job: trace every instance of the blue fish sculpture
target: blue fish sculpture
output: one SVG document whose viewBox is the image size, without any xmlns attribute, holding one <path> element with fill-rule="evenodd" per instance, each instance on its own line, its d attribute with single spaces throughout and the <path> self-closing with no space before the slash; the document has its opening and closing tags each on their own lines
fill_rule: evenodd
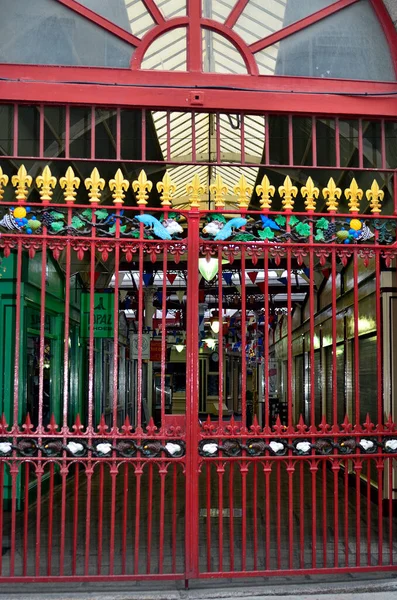
<svg viewBox="0 0 397 600">
<path fill-rule="evenodd" d="M 265 215 L 261 215 L 261 217 L 263 228 L 269 227 L 271 229 L 276 230 L 280 230 L 280 228 L 275 221 L 271 219 L 267 216 Z"/>
<path fill-rule="evenodd" d="M 215 241 L 228 239 L 233 233 L 233 230 L 238 229 L 245 226 L 247 222 L 247 219 L 239 217 L 236 217 L 227 222 L 225 226 L 221 228 L 214 238 Z"/>
<path fill-rule="evenodd" d="M 139 222 L 144 224 L 144 226 L 152 229 L 154 234 L 159 238 L 165 240 L 171 240 L 172 238 L 170 234 L 167 230 L 161 223 L 160 221 L 151 215 L 140 215 L 135 217 Z"/>
</svg>

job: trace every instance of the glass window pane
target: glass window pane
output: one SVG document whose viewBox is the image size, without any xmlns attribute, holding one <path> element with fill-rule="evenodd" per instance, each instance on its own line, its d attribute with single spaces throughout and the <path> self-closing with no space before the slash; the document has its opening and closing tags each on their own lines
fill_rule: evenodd
<svg viewBox="0 0 397 600">
<path fill-rule="evenodd" d="M 379 168 L 382 166 L 381 133 L 381 122 L 363 121 L 362 125 L 363 137 L 363 166 L 366 168 Z"/>
<path fill-rule="evenodd" d="M 336 166 L 336 147 L 335 124 L 335 119 L 317 119 L 316 124 L 317 155 L 317 166 Z"/>
<path fill-rule="evenodd" d="M 121 158 L 129 160 L 137 160 L 141 159 L 142 135 L 142 110 L 121 110 Z"/>
<path fill-rule="evenodd" d="M 264 157 L 265 145 L 265 117 L 260 115 L 244 115 L 244 140 L 245 162 L 251 164 L 264 163 L 265 159 Z"/>
<path fill-rule="evenodd" d="M 284 3 L 277 0 L 268 0 L 264 3 L 257 0 L 249 0 L 248 3 L 234 26 L 234 30 L 249 44 L 261 39 L 297 21 L 314 13 L 323 8 L 333 4 L 336 0 L 284 0 Z"/>
<path fill-rule="evenodd" d="M 131 45 L 116 37 L 64 6 L 52 0 L 17 0 L 2 0 L 3 17 L 0 21 L 0 62 L 7 63 L 41 64 L 46 65 L 92 66 L 129 68 L 132 54 L 134 49 Z M 23 24 L 23 40 L 15 33 L 21 30 L 21 24 Z"/>
<path fill-rule="evenodd" d="M 397 122 L 386 121 L 385 124 L 386 151 L 386 168 L 397 168 Z"/>
<path fill-rule="evenodd" d="M 13 152 L 13 126 L 14 110 L 12 105 L 0 105 L 0 150 L 2 155 L 11 155 Z"/>
<path fill-rule="evenodd" d="M 91 158 L 91 108 L 75 107 L 70 107 L 70 157 Z"/>
<path fill-rule="evenodd" d="M 96 112 L 95 141 L 95 157 L 101 159 L 105 158 L 112 159 L 116 158 L 116 110 L 109 110 L 97 109 Z"/>
<path fill-rule="evenodd" d="M 177 28 L 160 36 L 151 44 L 142 61 L 142 69 L 164 70 L 171 71 L 186 71 L 187 67 L 187 63 L 186 28 Z"/>
<path fill-rule="evenodd" d="M 146 160 L 162 161 L 166 159 L 163 155 L 162 148 L 161 148 L 154 121 L 154 116 L 158 113 L 150 111 L 146 111 Z"/>
<path fill-rule="evenodd" d="M 178 16 L 182 16 L 186 15 L 186 0 L 155 0 L 155 2 L 161 11 L 165 18 L 169 19 Z"/>
<path fill-rule="evenodd" d="M 233 8 L 236 3 L 236 0 L 213 0 L 211 1 L 204 1 L 202 5 L 202 16 L 205 18 L 209 18 L 223 23 L 226 20 Z"/>
<path fill-rule="evenodd" d="M 65 106 L 44 106 L 44 156 L 49 157 L 64 157 L 65 155 L 64 149 L 65 139 Z"/>
<path fill-rule="evenodd" d="M 238 74 L 247 73 L 247 69 L 242 57 L 232 43 L 222 36 L 210 30 L 203 28 L 202 32 L 203 50 L 203 70 L 206 72 L 227 73 Z"/>
<path fill-rule="evenodd" d="M 288 123 L 288 117 L 284 116 L 269 116 L 269 134 L 270 156 L 270 164 L 282 164 L 286 165 L 289 164 L 289 146 Z"/>
<path fill-rule="evenodd" d="M 169 151 L 171 160 L 185 162 L 192 160 L 192 114 L 188 112 L 171 112 L 170 117 L 170 147 Z M 167 128 L 165 128 L 165 136 L 167 139 Z M 156 125 L 156 130 L 159 131 L 157 123 Z M 168 145 L 168 140 L 166 142 Z"/>
<path fill-rule="evenodd" d="M 358 120 L 340 120 L 339 126 L 340 146 L 340 162 L 341 166 L 358 167 L 359 165 L 358 147 L 359 143 L 359 129 Z"/>
<path fill-rule="evenodd" d="M 312 165 L 312 119 L 307 117 L 293 117 L 293 143 L 294 165 Z"/>
<path fill-rule="evenodd" d="M 142 0 L 133 0 L 129 1 L 125 0 L 77 0 L 83 5 L 124 29 L 141 38 L 147 31 L 153 27 L 154 22 L 149 12 L 146 8 Z"/>
<path fill-rule="evenodd" d="M 220 114 L 218 123 L 219 127 L 218 136 L 219 134 L 220 148 L 220 161 L 228 163 L 237 162 L 241 162 L 241 120 L 240 115 Z"/>
<path fill-rule="evenodd" d="M 38 156 L 39 152 L 39 125 L 40 121 L 39 106 L 26 106 L 22 105 L 18 107 L 18 156 Z"/>
<path fill-rule="evenodd" d="M 330 16 L 305 29 L 300 31 L 261 51 L 255 55 L 261 73 L 282 75 L 362 80 L 395 81 L 395 74 L 388 44 L 381 26 L 369 1 L 361 1 Z"/>
</svg>

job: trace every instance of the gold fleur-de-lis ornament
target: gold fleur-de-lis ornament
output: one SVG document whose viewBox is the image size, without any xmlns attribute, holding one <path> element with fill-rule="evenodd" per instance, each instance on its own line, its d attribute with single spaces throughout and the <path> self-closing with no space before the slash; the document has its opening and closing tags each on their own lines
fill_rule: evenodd
<svg viewBox="0 0 397 600">
<path fill-rule="evenodd" d="M 24 165 L 21 165 L 16 175 L 12 176 L 12 184 L 16 189 L 16 200 L 23 202 L 25 202 L 27 198 L 29 192 L 28 188 L 32 185 L 32 177 L 26 173 L 27 171 Z"/>
<path fill-rule="evenodd" d="M 53 194 L 53 190 L 56 186 L 57 180 L 52 174 L 50 169 L 48 165 L 44 169 L 42 175 L 36 176 L 36 183 L 39 189 L 39 194 L 42 202 L 46 203 L 50 202 Z"/>
<path fill-rule="evenodd" d="M 310 176 L 307 180 L 306 185 L 301 188 L 301 193 L 303 198 L 306 198 L 305 203 L 305 207 L 307 211 L 314 211 L 316 208 L 316 200 L 319 196 L 319 188 L 315 186 L 313 181 Z"/>
<path fill-rule="evenodd" d="M 296 198 L 298 192 L 298 188 L 292 184 L 292 182 L 289 176 L 287 176 L 284 181 L 284 184 L 278 188 L 279 193 L 282 199 L 282 203 L 284 210 L 292 210 L 294 207 L 294 203 L 293 198 Z"/>
<path fill-rule="evenodd" d="M 101 179 L 98 169 L 95 167 L 92 172 L 90 177 L 85 179 L 84 183 L 87 190 L 90 190 L 88 195 L 90 203 L 99 203 L 101 195 L 101 190 L 103 190 L 105 186 L 105 181 L 102 177 Z"/>
<path fill-rule="evenodd" d="M 384 191 L 379 188 L 378 182 L 374 179 L 370 189 L 366 191 L 366 195 L 367 199 L 370 203 L 371 211 L 372 213 L 379 214 L 381 210 L 381 204 L 384 198 Z"/>
<path fill-rule="evenodd" d="M 147 201 L 149 197 L 148 192 L 150 192 L 153 186 L 152 181 L 148 180 L 145 171 L 141 170 L 137 179 L 132 182 L 132 188 L 136 194 L 137 202 L 138 206 L 143 206 L 147 205 Z"/>
<path fill-rule="evenodd" d="M 3 200 L 4 191 L 4 187 L 8 184 L 9 178 L 3 171 L 1 167 L 0 168 L 0 201 Z"/>
<path fill-rule="evenodd" d="M 71 166 L 69 166 L 66 172 L 65 176 L 61 177 L 59 181 L 61 188 L 65 190 L 64 193 L 64 198 L 66 203 L 73 203 L 77 195 L 76 189 L 78 189 L 80 184 L 80 180 L 75 174 Z"/>
<path fill-rule="evenodd" d="M 205 193 L 205 186 L 201 184 L 199 175 L 196 173 L 193 177 L 192 181 L 186 185 L 186 191 L 190 201 L 190 208 L 200 208 L 200 199 L 201 195 Z"/>
<path fill-rule="evenodd" d="M 172 180 L 167 170 L 161 182 L 157 182 L 157 189 L 159 193 L 162 192 L 160 196 L 161 205 L 164 207 L 172 207 L 172 198 L 175 193 L 177 188 L 175 184 Z"/>
<path fill-rule="evenodd" d="M 114 179 L 109 180 L 109 187 L 112 192 L 113 202 L 116 205 L 124 203 L 125 193 L 128 189 L 129 185 L 129 180 L 125 179 L 122 172 L 120 168 L 116 172 Z"/>
<path fill-rule="evenodd" d="M 253 186 L 249 185 L 243 173 L 239 180 L 237 185 L 233 189 L 234 193 L 237 197 L 239 208 L 244 209 L 248 209 L 253 190 Z"/>
<path fill-rule="evenodd" d="M 260 198 L 260 205 L 263 210 L 270 210 L 271 206 L 271 199 L 275 193 L 275 186 L 271 184 L 266 174 L 262 180 L 261 184 L 256 186 L 256 192 Z"/>
<path fill-rule="evenodd" d="M 357 182 L 355 178 L 353 178 L 351 184 L 349 188 L 345 189 L 345 196 L 349 201 L 348 205 L 350 213 L 358 213 L 360 206 L 360 201 L 363 196 L 363 190 L 359 188 Z"/>
<path fill-rule="evenodd" d="M 328 182 L 327 187 L 323 188 L 323 196 L 327 201 L 326 203 L 328 212 L 336 212 L 338 208 L 338 201 L 341 197 L 342 192 L 341 188 L 337 187 L 335 182 L 333 178 L 331 177 Z"/>
<path fill-rule="evenodd" d="M 218 173 L 215 178 L 215 182 L 209 186 L 209 190 L 211 194 L 213 194 L 215 202 L 215 208 L 224 208 L 225 206 L 224 196 L 228 193 L 228 188 L 223 182 L 221 175 Z"/>
</svg>

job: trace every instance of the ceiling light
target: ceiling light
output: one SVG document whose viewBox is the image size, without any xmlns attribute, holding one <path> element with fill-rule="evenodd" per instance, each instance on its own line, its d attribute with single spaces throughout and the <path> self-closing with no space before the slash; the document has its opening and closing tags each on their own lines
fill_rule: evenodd
<svg viewBox="0 0 397 600">
<path fill-rule="evenodd" d="M 211 322 L 210 327 L 211 325 L 211 330 L 216 334 L 218 334 L 220 329 L 220 324 L 218 319 L 212 319 Z"/>
<path fill-rule="evenodd" d="M 215 349 L 216 344 L 216 340 L 212 338 L 207 338 L 203 340 L 205 342 L 209 349 Z"/>
</svg>

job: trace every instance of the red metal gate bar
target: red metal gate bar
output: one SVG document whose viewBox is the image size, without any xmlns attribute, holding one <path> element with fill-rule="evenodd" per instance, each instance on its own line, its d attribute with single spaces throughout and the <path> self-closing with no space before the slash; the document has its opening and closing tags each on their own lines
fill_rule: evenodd
<svg viewBox="0 0 397 600">
<path fill-rule="evenodd" d="M 245 430 L 247 425 L 247 399 L 246 395 L 247 391 L 247 375 L 246 352 L 247 329 L 246 316 L 246 261 L 245 248 L 241 246 L 241 341 L 241 396 L 242 408 L 241 406 L 242 414 L 242 429 Z"/>
<path fill-rule="evenodd" d="M 269 404 L 269 333 L 270 321 L 269 298 L 269 280 L 267 275 L 269 271 L 269 251 L 267 247 L 265 247 L 264 252 L 264 401 L 265 423 L 265 432 L 268 433 L 270 429 L 269 424 L 270 405 Z M 266 550 L 266 555 L 268 555 L 268 550 Z"/>
<path fill-rule="evenodd" d="M 224 399 L 223 394 L 223 377 L 224 379 L 223 370 L 223 293 L 222 264 L 222 250 L 221 246 L 218 250 L 218 254 L 217 258 L 218 262 L 218 271 L 217 275 L 218 279 L 218 308 L 217 306 L 219 328 L 217 336 L 218 346 L 218 353 L 219 357 L 218 364 L 218 394 L 219 398 L 218 411 L 218 418 L 220 426 L 222 426 L 223 414 L 223 403 Z"/>
</svg>

